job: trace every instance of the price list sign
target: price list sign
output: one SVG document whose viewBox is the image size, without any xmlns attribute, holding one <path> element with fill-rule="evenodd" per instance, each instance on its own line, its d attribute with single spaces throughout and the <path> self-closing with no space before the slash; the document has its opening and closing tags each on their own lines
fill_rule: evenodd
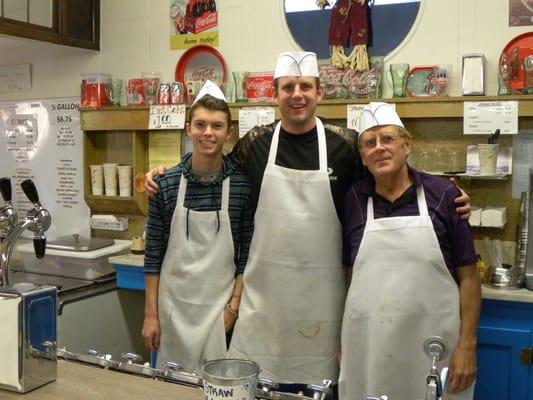
<svg viewBox="0 0 533 400">
<path fill-rule="evenodd" d="M 464 102 L 464 113 L 463 124 L 464 134 L 492 134 L 496 129 L 500 129 L 502 134 L 516 134 L 518 131 L 518 101 L 485 101 L 483 102 Z"/>
<path fill-rule="evenodd" d="M 154 105 L 150 107 L 149 123 L 148 130 L 171 129 L 183 129 L 185 126 L 185 105 Z"/>
</svg>

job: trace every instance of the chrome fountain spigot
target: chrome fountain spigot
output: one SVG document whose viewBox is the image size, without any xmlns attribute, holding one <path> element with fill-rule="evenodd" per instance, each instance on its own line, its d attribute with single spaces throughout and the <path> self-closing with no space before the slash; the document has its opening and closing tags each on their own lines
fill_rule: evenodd
<svg viewBox="0 0 533 400">
<path fill-rule="evenodd" d="M 439 375 L 438 364 L 440 360 L 445 359 L 448 354 L 448 343 L 442 338 L 438 336 L 428 337 L 424 343 L 424 351 L 432 361 L 430 372 L 426 376 L 426 381 L 427 387 L 425 400 L 442 400 L 445 393 L 448 373 L 448 367 L 444 367 Z"/>
<path fill-rule="evenodd" d="M 12 195 L 11 180 L 5 176 L 4 178 L 0 178 L 0 193 L 4 201 L 5 205 L 0 208 L 0 243 L 7 237 L 9 233 L 18 222 L 18 215 L 16 209 L 12 205 Z"/>
<path fill-rule="evenodd" d="M 307 388 L 313 390 L 313 400 L 325 400 L 326 397 L 331 390 L 332 381 L 330 380 L 323 380 L 323 384 L 321 385 L 311 384 L 307 385 Z"/>
<path fill-rule="evenodd" d="M 46 238 L 44 234 L 49 228 L 51 224 L 51 217 L 49 212 L 41 206 L 36 188 L 33 182 L 29 179 L 21 182 L 21 187 L 28 198 L 33 204 L 33 209 L 29 210 L 27 214 L 22 220 L 18 221 L 0 245 L 0 261 L 1 277 L 0 286 L 7 287 L 10 282 L 9 272 L 10 262 L 15 246 L 16 242 L 22 233 L 27 229 L 34 233 L 34 247 L 37 258 L 44 257 L 46 246 Z"/>
<path fill-rule="evenodd" d="M 25 194 L 33 204 L 34 208 L 28 211 L 26 218 L 31 220 L 31 223 L 26 228 L 34 233 L 34 239 L 33 239 L 35 254 L 37 258 L 43 258 L 45 254 L 46 244 L 46 238 L 44 234 L 49 228 L 51 224 L 51 217 L 49 212 L 41 206 L 37 190 L 33 182 L 29 179 L 22 182 L 21 186 Z"/>
</svg>

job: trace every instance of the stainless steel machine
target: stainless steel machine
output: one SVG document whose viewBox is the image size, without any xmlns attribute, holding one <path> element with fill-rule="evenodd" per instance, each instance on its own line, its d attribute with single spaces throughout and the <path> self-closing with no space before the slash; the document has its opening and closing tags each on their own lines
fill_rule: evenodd
<svg viewBox="0 0 533 400">
<path fill-rule="evenodd" d="M 0 267 L 1 271 L 0 290 L 0 338 L 2 351 L 0 351 L 0 388 L 23 393 L 55 380 L 57 375 L 56 350 L 56 313 L 57 289 L 53 286 L 10 282 L 10 263 L 16 241 L 26 229 L 34 233 L 34 244 L 35 254 L 39 259 L 44 256 L 46 245 L 46 238 L 44 234 L 51 224 L 51 217 L 48 211 L 40 205 L 36 188 L 31 180 L 24 180 L 21 185 L 24 192 L 34 206 L 22 220 L 18 221 L 17 215 L 11 204 L 11 181 L 4 177 L 0 181 L 0 191 L 6 204 L 0 210 L 0 230 L 2 234 L 2 241 L 0 245 Z"/>
</svg>

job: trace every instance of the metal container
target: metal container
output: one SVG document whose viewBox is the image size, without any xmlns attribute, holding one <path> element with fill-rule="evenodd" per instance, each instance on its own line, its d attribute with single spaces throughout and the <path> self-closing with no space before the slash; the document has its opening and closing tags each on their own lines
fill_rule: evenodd
<svg viewBox="0 0 533 400">
<path fill-rule="evenodd" d="M 526 246 L 525 263 L 525 273 L 526 277 L 525 282 L 526 288 L 533 291 L 533 240 L 527 240 Z M 529 190 L 527 198 L 528 210 L 533 210 L 533 169 L 529 169 Z M 527 220 L 527 232 L 533 232 L 533 213 L 529 212 Z"/>
<path fill-rule="evenodd" d="M 206 400 L 223 398 L 233 400 L 254 400 L 255 396 L 258 377 L 260 372 L 260 368 L 258 364 L 250 360 L 228 359 L 219 359 L 205 362 L 202 366 L 202 375 L 204 392 Z"/>
<path fill-rule="evenodd" d="M 57 376 L 56 347 L 56 331 L 57 319 L 56 315 L 57 289 L 53 286 L 42 286 L 26 283 L 19 283 L 0 288 L 0 314 L 1 318 L 0 329 L 0 388 L 17 392 L 24 393 L 55 380 Z"/>
<path fill-rule="evenodd" d="M 527 246 L 528 230 L 529 206 L 528 197 L 529 199 L 529 192 L 522 192 L 520 205 L 518 225 L 517 226 L 517 235 L 516 258 L 515 264 L 518 270 L 518 282 L 520 286 L 523 286 L 525 279 L 526 251 Z"/>
</svg>

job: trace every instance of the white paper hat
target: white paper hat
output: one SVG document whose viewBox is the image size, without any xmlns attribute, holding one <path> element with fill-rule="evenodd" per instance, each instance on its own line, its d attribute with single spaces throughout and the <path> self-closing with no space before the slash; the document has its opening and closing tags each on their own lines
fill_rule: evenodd
<svg viewBox="0 0 533 400">
<path fill-rule="evenodd" d="M 381 102 L 372 102 L 364 107 L 359 124 L 358 130 L 360 135 L 367 130 L 377 126 L 388 125 L 392 125 L 404 127 L 402 122 L 395 110 L 393 105 Z"/>
<path fill-rule="evenodd" d="M 218 85 L 209 80 L 206 80 L 206 81 L 200 90 L 193 103 L 193 104 L 197 101 L 204 96 L 208 94 L 218 99 L 220 99 L 226 102 L 227 102 L 226 98 L 221 90 Z"/>
<path fill-rule="evenodd" d="M 274 79 L 287 76 L 295 76 L 297 77 L 304 76 L 319 77 L 316 53 L 310 52 L 282 52 L 278 57 L 274 77 Z"/>
</svg>

